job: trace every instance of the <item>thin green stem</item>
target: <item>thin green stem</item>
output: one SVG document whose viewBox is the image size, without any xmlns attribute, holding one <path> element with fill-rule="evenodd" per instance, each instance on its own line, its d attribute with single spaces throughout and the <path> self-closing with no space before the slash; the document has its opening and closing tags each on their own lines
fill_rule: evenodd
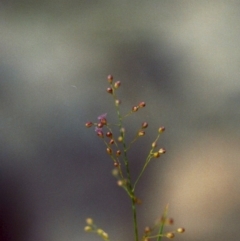
<svg viewBox="0 0 240 241">
<path fill-rule="evenodd" d="M 152 147 L 147 157 L 144 165 L 140 173 L 133 186 L 133 192 L 135 189 L 136 185 L 142 176 L 144 172 L 152 157 L 152 154 L 155 147 Z M 154 142 L 156 143 L 158 140 L 160 136 L 160 135 L 159 133 Z"/>
<path fill-rule="evenodd" d="M 124 162 L 126 170 L 127 177 L 129 190 L 127 191 L 129 192 L 132 204 L 132 208 L 133 218 L 134 227 L 135 241 L 138 241 L 138 233 L 137 216 L 136 209 L 135 196 L 134 192 L 132 188 L 130 171 L 129 166 L 129 162 L 127 156 L 127 148 L 125 140 L 125 133 L 123 129 L 122 117 L 120 113 L 119 106 L 115 104 L 119 121 L 119 126 L 121 134 L 123 146 L 124 152 Z M 114 89 L 113 90 L 113 96 L 115 101 L 116 101 L 116 97 Z"/>
<path fill-rule="evenodd" d="M 136 241 L 138 241 L 138 232 L 137 219 L 136 206 L 134 196 L 131 198 L 132 204 L 133 217 L 134 225 L 135 240 Z"/>
<path fill-rule="evenodd" d="M 134 139 L 135 140 L 132 140 L 128 146 L 127 150 L 129 150 L 132 144 L 136 141 L 137 141 L 138 137 L 137 135 Z"/>
<path fill-rule="evenodd" d="M 133 192 L 135 189 L 136 185 L 140 179 L 144 172 L 152 157 L 150 152 L 149 156 L 148 156 L 146 161 L 140 173 L 133 186 Z"/>
<path fill-rule="evenodd" d="M 124 153 L 124 161 L 126 168 L 128 182 L 129 186 L 129 190 L 131 195 L 132 209 L 133 215 L 134 229 L 135 237 L 135 241 L 138 241 L 138 232 L 137 217 L 136 208 L 135 197 L 134 190 L 132 188 L 130 172 L 128 159 L 127 158 L 127 150 L 124 135 L 122 132 L 123 141 Z"/>
<path fill-rule="evenodd" d="M 159 236 L 157 240 L 157 241 L 161 241 L 163 235 L 163 231 L 165 223 L 167 217 L 168 207 L 168 203 L 167 206 L 165 208 L 162 219 L 162 223 L 160 227 L 158 235 L 159 235 Z"/>
</svg>

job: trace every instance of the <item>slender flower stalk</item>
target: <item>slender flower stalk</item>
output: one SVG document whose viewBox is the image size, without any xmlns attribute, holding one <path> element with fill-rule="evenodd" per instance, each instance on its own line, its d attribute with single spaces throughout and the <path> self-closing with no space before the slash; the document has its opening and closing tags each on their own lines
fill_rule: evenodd
<svg viewBox="0 0 240 241">
<path fill-rule="evenodd" d="M 111 95 L 113 98 L 118 119 L 118 124 L 112 124 L 108 122 L 107 113 L 102 114 L 97 117 L 98 121 L 97 124 L 89 121 L 84 125 L 88 128 L 95 126 L 95 131 L 98 137 L 103 140 L 106 147 L 106 152 L 110 157 L 112 159 L 114 168 L 112 173 L 117 179 L 117 185 L 125 190 L 131 201 L 132 212 L 135 241 L 139 241 L 137 213 L 136 206 L 141 204 L 141 200 L 136 197 L 135 192 L 136 187 L 150 162 L 154 158 L 158 158 L 166 152 L 165 148 L 161 148 L 156 152 L 157 143 L 161 134 L 165 131 L 165 127 L 161 126 L 158 130 L 157 138 L 152 143 L 149 153 L 139 174 L 135 181 L 132 181 L 131 171 L 129 165 L 130 161 L 128 158 L 128 151 L 137 140 L 145 136 L 146 129 L 148 126 L 148 122 L 142 122 L 141 128 L 137 132 L 133 140 L 127 143 L 126 138 L 126 130 L 124 124 L 124 119 L 137 112 L 146 106 L 145 102 L 141 101 L 138 105 L 134 105 L 128 113 L 124 115 L 121 114 L 120 107 L 122 101 L 117 96 L 116 92 L 122 86 L 120 81 L 113 82 L 113 76 L 109 74 L 108 79 L 109 85 L 107 88 L 107 93 Z M 156 239 L 156 241 L 161 241 L 162 237 L 172 238 L 176 235 L 173 233 L 182 233 L 186 230 L 183 228 L 179 228 L 175 231 L 164 233 L 163 230 L 167 223 L 172 224 L 172 219 L 167 219 L 168 205 L 167 205 L 162 216 L 161 221 L 156 223 L 152 228 L 146 227 L 143 235 L 141 241 L 148 241 L 151 239 Z M 91 218 L 86 219 L 87 226 L 83 229 L 87 232 L 97 233 L 104 241 L 110 241 L 108 234 L 103 230 L 96 226 Z M 118 126 L 120 134 L 116 135 L 112 130 L 111 126 Z M 125 166 L 124 170 L 122 170 L 122 166 Z M 158 228 L 159 232 L 154 231 Z"/>
<path fill-rule="evenodd" d="M 121 134 L 123 147 L 124 153 L 124 162 L 126 170 L 128 183 L 129 187 L 128 192 L 130 194 L 132 206 L 133 220 L 134 225 L 134 229 L 135 241 L 138 241 L 138 231 L 137 218 L 136 207 L 134 190 L 132 188 L 130 171 L 129 167 L 129 163 L 127 155 L 127 147 L 125 139 L 125 131 L 123 126 L 123 122 L 122 115 L 121 116 L 119 105 L 116 105 L 115 104 L 118 117 L 119 122 L 119 126 Z M 117 98 L 114 90 L 113 92 L 113 97 L 116 103 Z M 115 83 L 115 87 L 116 87 L 116 83 L 118 83 L 118 88 L 120 85 L 120 81 L 119 81 Z"/>
</svg>

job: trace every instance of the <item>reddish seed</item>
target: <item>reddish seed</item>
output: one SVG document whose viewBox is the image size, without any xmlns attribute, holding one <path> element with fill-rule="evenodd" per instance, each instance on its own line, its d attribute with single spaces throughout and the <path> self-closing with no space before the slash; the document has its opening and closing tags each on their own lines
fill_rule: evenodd
<svg viewBox="0 0 240 241">
<path fill-rule="evenodd" d="M 108 154 L 112 154 L 112 152 L 111 148 L 107 148 L 106 150 Z"/>
<path fill-rule="evenodd" d="M 102 128 L 103 126 L 103 124 L 102 123 L 98 123 L 97 126 L 98 128 Z"/>
<path fill-rule="evenodd" d="M 114 166 L 117 167 L 119 166 L 119 163 L 115 162 L 114 161 Z"/>
<path fill-rule="evenodd" d="M 112 138 L 109 142 L 109 144 L 114 144 L 114 140 Z"/>
<path fill-rule="evenodd" d="M 146 103 L 144 102 L 140 102 L 138 106 L 141 108 L 146 106 Z"/>
<path fill-rule="evenodd" d="M 169 225 L 173 225 L 174 221 L 174 219 L 173 218 L 169 218 L 168 217 L 167 222 Z"/>
<path fill-rule="evenodd" d="M 113 93 L 113 92 L 112 88 L 108 87 L 110 88 L 107 88 L 107 92 L 111 94 Z"/>
<path fill-rule="evenodd" d="M 107 123 L 107 122 L 106 118 L 101 118 L 100 122 L 104 125 L 108 124 Z"/>
<path fill-rule="evenodd" d="M 112 75 L 108 75 L 108 77 L 107 78 L 109 83 L 112 83 L 113 79 L 113 76 Z"/>
<path fill-rule="evenodd" d="M 121 151 L 119 150 L 117 150 L 116 155 L 119 156 L 121 155 Z"/>
<path fill-rule="evenodd" d="M 88 128 L 90 127 L 94 124 L 92 122 L 88 122 L 84 125 Z"/>
<path fill-rule="evenodd" d="M 112 137 L 112 133 L 111 132 L 107 132 L 106 135 L 108 137 Z"/>
<path fill-rule="evenodd" d="M 97 131 L 97 135 L 102 138 L 104 137 L 103 132 L 101 131 Z"/>
</svg>

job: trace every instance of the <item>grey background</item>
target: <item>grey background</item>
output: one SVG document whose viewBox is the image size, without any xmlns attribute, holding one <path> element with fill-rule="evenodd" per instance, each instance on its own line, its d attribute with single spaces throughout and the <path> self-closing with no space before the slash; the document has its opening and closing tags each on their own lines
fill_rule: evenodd
<svg viewBox="0 0 240 241">
<path fill-rule="evenodd" d="M 127 120 L 126 128 L 130 139 L 143 121 L 149 121 L 149 126 L 146 136 L 134 146 L 130 154 L 133 178 L 138 174 L 159 126 L 164 125 L 166 130 L 158 145 L 167 148 L 167 154 L 150 165 L 139 184 L 137 194 L 144 202 L 139 208 L 140 232 L 147 225 L 151 225 L 161 214 L 166 204 L 169 203 L 169 215 L 175 219 L 174 228 L 184 226 L 188 232 L 175 238 L 186 241 L 195 240 L 218 241 L 239 239 L 240 209 L 239 151 L 240 85 L 239 77 L 240 55 L 239 41 L 240 33 L 240 5 L 238 1 L 164 1 L 160 0 L 142 1 L 88 1 L 66 0 L 31 1 L 1 0 L 0 5 L 0 201 L 0 239 L 4 241 L 32 241 L 99 240 L 99 237 L 84 232 L 85 218 L 91 216 L 110 236 L 111 240 L 133 240 L 132 221 L 130 215 L 130 203 L 122 189 L 116 187 L 116 180 L 111 175 L 112 163 L 105 152 L 103 143 L 96 137 L 94 131 L 84 128 L 85 121 L 96 121 L 98 115 L 107 112 L 109 120 L 116 120 L 112 99 L 105 91 L 107 84 L 106 77 L 109 73 L 122 82 L 119 94 L 124 112 L 140 101 L 145 101 L 148 106 Z"/>
</svg>

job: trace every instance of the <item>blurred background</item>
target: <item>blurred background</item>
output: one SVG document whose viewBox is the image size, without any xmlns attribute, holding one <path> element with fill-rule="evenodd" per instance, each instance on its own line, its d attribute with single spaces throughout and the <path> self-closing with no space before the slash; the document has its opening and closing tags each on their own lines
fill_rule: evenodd
<svg viewBox="0 0 240 241">
<path fill-rule="evenodd" d="M 141 101 L 145 101 L 148 106 L 127 119 L 126 130 L 130 140 L 143 121 L 150 123 L 146 136 L 133 146 L 129 154 L 134 179 L 140 171 L 159 126 L 164 125 L 167 129 L 160 139 L 158 147 L 166 147 L 167 153 L 159 159 L 152 161 L 140 182 L 136 191 L 143 204 L 139 206 L 140 234 L 146 225 L 151 226 L 161 215 L 168 202 L 169 214 L 175 221 L 174 228 L 185 226 L 187 232 L 175 238 L 181 241 L 199 240 L 214 241 L 237 240 L 239 235 L 240 211 L 240 164 L 239 160 L 240 122 L 240 83 L 239 79 L 240 65 L 240 5 L 238 1 L 166 1 L 162 0 L 140 1 L 130 1 L 32 0 L 0 0 L 0 199 L 0 241 L 58 241 L 101 240 L 96 235 L 84 233 L 83 229 L 86 217 L 92 217 L 98 226 L 108 232 L 112 241 L 133 240 L 132 220 L 129 200 L 124 191 L 116 185 L 116 179 L 110 174 L 113 167 L 111 159 L 106 154 L 104 145 L 92 129 L 85 129 L 85 121 L 97 121 L 97 116 L 107 112 L 109 122 L 116 120 L 114 105 L 111 96 L 105 92 L 108 85 L 106 78 L 109 73 L 122 83 L 118 93 L 122 102 L 122 111 L 126 112 Z"/>
</svg>

